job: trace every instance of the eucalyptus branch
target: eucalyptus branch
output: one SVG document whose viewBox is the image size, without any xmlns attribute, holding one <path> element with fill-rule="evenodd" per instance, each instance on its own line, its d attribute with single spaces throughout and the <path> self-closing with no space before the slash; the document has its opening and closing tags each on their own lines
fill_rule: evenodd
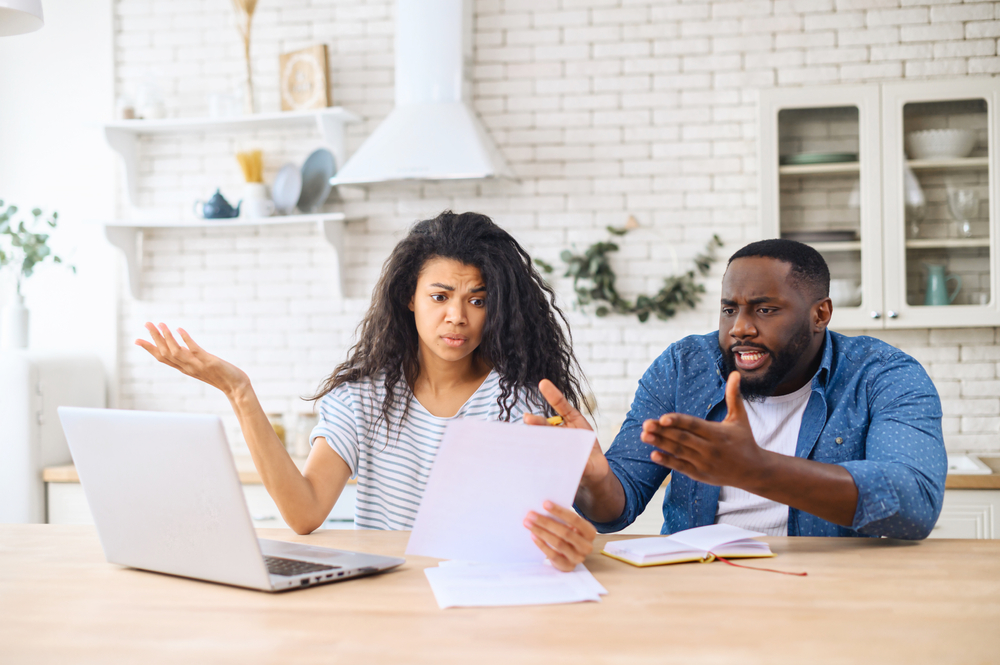
<svg viewBox="0 0 1000 665">
<path fill-rule="evenodd" d="M 706 275 L 715 259 L 715 249 L 724 245 L 718 235 L 713 235 L 703 251 L 694 257 L 695 268 L 680 275 L 672 275 L 665 278 L 662 288 L 655 295 L 638 295 L 634 303 L 619 295 L 616 286 L 616 275 L 610 263 L 609 254 L 619 250 L 619 246 L 612 241 L 593 243 L 581 254 L 576 254 L 566 249 L 559 256 L 567 267 L 564 277 L 573 277 L 573 288 L 576 295 L 576 304 L 583 309 L 592 304 L 596 304 L 595 314 L 599 317 L 605 317 L 612 313 L 637 316 L 639 322 L 646 322 L 652 314 L 661 320 L 669 319 L 682 309 L 695 308 L 706 288 L 697 279 Z M 536 259 L 535 262 L 544 273 L 552 273 L 555 269 L 546 262 Z M 631 229 L 610 227 L 606 229 L 614 236 L 624 236 Z"/>
<path fill-rule="evenodd" d="M 58 212 L 52 212 L 46 219 L 41 209 L 35 208 L 31 210 L 32 220 L 27 223 L 22 219 L 17 221 L 15 217 L 19 210 L 17 206 L 9 205 L 4 210 L 4 201 L 0 199 L 0 270 L 10 266 L 16 266 L 16 291 L 20 296 L 22 283 L 33 274 L 36 266 L 49 259 L 54 263 L 63 263 L 63 258 L 53 254 L 48 246 L 49 234 L 38 232 L 39 227 L 57 228 Z M 76 266 L 69 266 L 75 274 Z"/>
</svg>

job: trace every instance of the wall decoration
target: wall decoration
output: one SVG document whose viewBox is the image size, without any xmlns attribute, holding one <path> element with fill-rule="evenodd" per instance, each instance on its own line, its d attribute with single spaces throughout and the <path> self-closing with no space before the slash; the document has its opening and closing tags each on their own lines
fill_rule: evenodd
<svg viewBox="0 0 1000 665">
<path fill-rule="evenodd" d="M 590 304 L 598 303 L 594 313 L 599 317 L 605 317 L 612 313 L 638 316 L 639 322 L 647 322 L 651 314 L 663 321 L 674 316 L 681 309 L 694 308 L 700 300 L 700 294 L 705 293 L 705 287 L 697 280 L 698 276 L 705 276 L 716 259 L 714 249 L 723 245 L 718 235 L 714 235 L 703 251 L 695 257 L 695 269 L 679 275 L 672 275 L 666 278 L 659 292 L 651 296 L 639 295 L 634 303 L 621 297 L 615 288 L 616 275 L 607 256 L 620 248 L 611 241 L 594 243 L 581 254 L 575 254 L 569 250 L 564 250 L 560 257 L 567 267 L 564 277 L 572 277 L 576 300 L 575 305 L 584 310 Z M 614 236 L 623 236 L 638 226 L 632 217 L 624 227 L 619 228 L 608 226 L 607 230 Z M 535 259 L 535 263 L 546 273 L 552 273 L 555 269 L 543 260 Z"/>
<path fill-rule="evenodd" d="M 329 100 L 327 92 L 327 54 L 325 45 L 318 45 L 290 53 L 282 54 L 279 61 L 281 108 L 283 111 L 304 110 L 329 107 Z"/>
</svg>

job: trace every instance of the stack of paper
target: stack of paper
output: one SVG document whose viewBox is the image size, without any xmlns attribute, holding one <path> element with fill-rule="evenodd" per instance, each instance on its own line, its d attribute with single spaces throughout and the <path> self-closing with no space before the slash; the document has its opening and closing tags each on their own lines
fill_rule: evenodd
<svg viewBox="0 0 1000 665">
<path fill-rule="evenodd" d="M 595 438 L 593 432 L 566 428 L 540 427 L 458 419 L 449 423 L 441 443 L 417 515 L 406 553 L 454 560 L 425 571 L 440 607 L 521 605 L 597 601 L 606 591 L 581 564 L 574 572 L 564 573 L 549 565 L 522 523 L 530 509 L 542 515 L 545 500 L 570 507 Z"/>
<path fill-rule="evenodd" d="M 614 541 L 607 543 L 602 553 L 614 558 L 639 566 L 646 566 L 697 561 L 710 562 L 717 556 L 731 558 L 773 557 L 768 544 L 753 539 L 766 534 L 724 524 L 715 524 L 686 530 L 667 536 Z"/>
<path fill-rule="evenodd" d="M 600 602 L 600 596 L 608 592 L 581 563 L 575 571 L 566 573 L 557 570 L 548 564 L 528 563 L 494 564 L 471 564 L 449 561 L 445 561 L 435 568 L 426 568 L 425 572 L 440 609 L 455 607 L 555 604 L 589 601 Z"/>
</svg>

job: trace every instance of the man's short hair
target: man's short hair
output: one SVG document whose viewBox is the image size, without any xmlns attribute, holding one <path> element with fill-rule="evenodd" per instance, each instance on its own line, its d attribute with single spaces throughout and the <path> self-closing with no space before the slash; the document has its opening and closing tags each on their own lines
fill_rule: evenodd
<svg viewBox="0 0 1000 665">
<path fill-rule="evenodd" d="M 790 276 L 802 287 L 809 290 L 816 300 L 828 297 L 830 278 L 829 268 L 821 254 L 810 246 L 796 241 L 785 239 L 768 239 L 751 243 L 740 249 L 731 256 L 727 265 L 740 258 L 755 257 L 772 258 L 790 264 L 791 268 Z"/>
</svg>

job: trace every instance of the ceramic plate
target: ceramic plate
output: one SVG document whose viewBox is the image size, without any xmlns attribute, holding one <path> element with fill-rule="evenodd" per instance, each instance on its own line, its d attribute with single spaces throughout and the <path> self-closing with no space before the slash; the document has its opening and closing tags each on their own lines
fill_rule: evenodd
<svg viewBox="0 0 1000 665">
<path fill-rule="evenodd" d="M 302 190 L 302 176 L 298 166 L 290 163 L 283 166 L 276 175 L 272 188 L 272 199 L 279 214 L 288 214 L 292 212 L 298 201 Z"/>
<path fill-rule="evenodd" d="M 858 153 L 829 152 L 817 152 L 815 153 L 802 153 L 784 156 L 780 158 L 780 163 L 790 165 L 813 164 L 845 162 L 853 162 L 858 161 Z"/>
<path fill-rule="evenodd" d="M 307 213 L 315 212 L 325 201 L 331 190 L 330 178 L 336 173 L 335 159 L 328 149 L 320 148 L 311 153 L 301 168 L 302 180 L 302 188 L 297 205 L 300 211 Z"/>
<path fill-rule="evenodd" d="M 856 240 L 858 236 L 856 231 L 850 230 L 834 230 L 818 231 L 801 231 L 783 232 L 780 237 L 805 243 L 812 242 L 835 242 L 852 241 Z"/>
</svg>

